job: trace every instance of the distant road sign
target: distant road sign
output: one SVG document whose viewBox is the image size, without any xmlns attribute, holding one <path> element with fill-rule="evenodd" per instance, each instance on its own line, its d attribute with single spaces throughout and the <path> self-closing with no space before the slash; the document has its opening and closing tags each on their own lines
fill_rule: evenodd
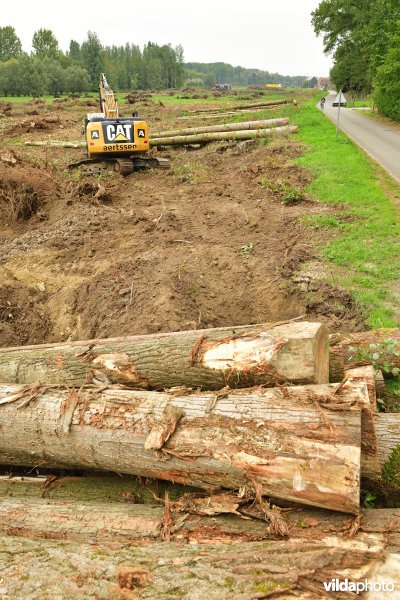
<svg viewBox="0 0 400 600">
<path fill-rule="evenodd" d="M 333 103 L 333 107 L 346 107 L 347 103 L 347 101 L 343 93 L 343 92 L 340 91 L 335 100 Z"/>
</svg>

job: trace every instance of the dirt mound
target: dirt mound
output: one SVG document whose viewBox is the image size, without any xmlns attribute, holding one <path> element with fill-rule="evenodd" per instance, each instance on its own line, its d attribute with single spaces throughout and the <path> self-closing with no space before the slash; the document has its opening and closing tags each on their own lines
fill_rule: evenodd
<svg viewBox="0 0 400 600">
<path fill-rule="evenodd" d="M 0 287 L 0 346 L 12 346 L 21 345 L 29 343 L 40 343 L 46 341 L 51 327 L 47 312 L 45 305 L 47 295 L 39 290 L 30 289 L 17 283 L 12 286 L 6 285 Z"/>
<path fill-rule="evenodd" d="M 17 165 L 12 167 L 5 166 L 5 167 L 0 166 L 0 222 L 7 223 L 14 223 L 26 221 L 42 212 L 49 197 L 55 197 L 57 192 L 57 186 L 54 181 L 48 173 L 42 169 L 33 168 L 29 166 L 24 167 L 17 163 Z"/>
<path fill-rule="evenodd" d="M 110 173 L 89 177 L 63 170 L 69 162 L 84 156 L 82 151 L 40 147 L 18 148 L 18 155 L 4 154 L 13 164 L 0 162 L 0 217 L 3 239 L 0 259 L 1 345 L 125 335 L 284 320 L 303 315 L 327 321 L 332 329 L 359 329 L 363 321 L 358 308 L 346 294 L 331 287 L 323 280 L 304 279 L 303 266 L 316 260 L 318 244 L 327 241 L 327 229 L 309 231 L 302 223 L 305 216 L 326 213 L 327 209 L 308 198 L 305 189 L 310 180 L 310 174 L 292 161 L 304 151 L 297 141 L 277 140 L 264 144 L 214 144 L 188 152 L 183 149 L 170 149 L 162 155 L 170 158 L 172 167 L 169 171 L 155 170 L 136 172 L 126 179 Z M 84 109 L 79 99 L 61 103 L 20 105 L 21 121 L 39 120 L 52 126 L 48 119 L 54 116 L 66 126 L 56 134 L 66 141 L 79 139 Z M 174 128 L 179 110 L 167 106 L 161 112 L 157 103 L 150 101 L 144 117 L 151 121 L 162 119 L 162 126 Z M 5 117 L 1 121 L 10 129 L 16 119 Z M 198 94 L 205 91 L 191 88 L 183 93 Z M 133 93 L 135 102 L 149 95 Z M 44 115 L 26 115 L 36 109 Z"/>
<path fill-rule="evenodd" d="M 125 98 L 128 104 L 135 104 L 139 102 L 146 102 L 151 101 L 153 95 L 149 92 L 142 91 L 138 91 L 136 92 L 130 92 Z"/>
</svg>

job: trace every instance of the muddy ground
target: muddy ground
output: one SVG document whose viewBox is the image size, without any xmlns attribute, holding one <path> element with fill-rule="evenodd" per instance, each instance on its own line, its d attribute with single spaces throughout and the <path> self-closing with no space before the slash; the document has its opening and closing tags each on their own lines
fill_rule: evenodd
<svg viewBox="0 0 400 600">
<path fill-rule="evenodd" d="M 159 154 L 171 158 L 172 169 L 137 173 L 125 178 L 113 173 L 87 176 L 65 170 L 68 164 L 84 157 L 83 150 L 24 147 L 26 140 L 80 140 L 84 115 L 94 109 L 85 99 L 72 99 L 48 105 L 40 101 L 12 105 L 11 110 L 0 107 L 1 154 L 8 162 L 0 161 L 0 346 L 152 333 L 207 327 L 247 324 L 290 319 L 302 315 L 327 322 L 332 330 L 358 330 L 366 328 L 359 310 L 347 293 L 333 287 L 320 277 L 331 269 L 318 260 L 318 246 L 327 239 L 327 232 L 310 229 L 304 222 L 305 216 L 333 211 L 308 197 L 304 189 L 312 176 L 294 161 L 304 150 L 296 136 L 267 144 L 245 145 L 218 143 L 194 150 L 169 149 Z M 142 117 L 148 120 L 151 133 L 180 125 L 199 125 L 199 119 L 178 121 L 183 107 L 165 107 L 148 100 L 139 108 Z M 284 202 L 287 186 L 301 189 L 301 198 L 289 205 Z M 130 114 L 132 107 L 122 106 L 122 114 Z"/>
</svg>

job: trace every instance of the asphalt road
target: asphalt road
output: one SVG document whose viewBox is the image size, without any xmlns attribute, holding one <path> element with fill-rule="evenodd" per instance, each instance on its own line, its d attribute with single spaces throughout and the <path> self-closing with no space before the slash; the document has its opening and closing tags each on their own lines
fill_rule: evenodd
<svg viewBox="0 0 400 600">
<path fill-rule="evenodd" d="M 340 113 L 340 128 L 362 148 L 372 158 L 377 162 L 395 179 L 400 183 L 400 129 L 395 129 L 385 124 L 373 120 L 349 108 L 341 108 Z M 329 94 L 327 97 L 324 112 L 335 124 L 337 120 L 337 107 L 333 107 L 332 104 L 336 97 L 336 94 Z"/>
</svg>

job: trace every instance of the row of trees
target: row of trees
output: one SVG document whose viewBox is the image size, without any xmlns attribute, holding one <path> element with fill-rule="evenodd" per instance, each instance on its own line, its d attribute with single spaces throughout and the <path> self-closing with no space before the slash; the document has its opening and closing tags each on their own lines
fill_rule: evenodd
<svg viewBox="0 0 400 600">
<path fill-rule="evenodd" d="M 13 26 L 0 27 L 0 95 L 29 95 L 38 96 L 46 93 L 57 94 L 64 92 L 81 92 L 97 89 L 100 72 L 105 72 L 110 85 L 120 90 L 161 88 L 165 89 L 177 87 L 183 84 L 185 73 L 183 62 L 183 48 L 179 46 L 174 48 L 170 45 L 160 46 L 150 42 L 142 49 L 136 45 L 127 43 L 123 46 L 103 46 L 96 33 L 88 32 L 87 39 L 81 44 L 74 40 L 70 41 L 69 50 L 65 53 L 61 51 L 58 41 L 51 30 L 41 29 L 34 33 L 32 41 L 33 52 L 29 55 L 22 50 L 22 45 Z"/>
<path fill-rule="evenodd" d="M 337 87 L 349 91 L 369 93 L 373 91 L 379 111 L 392 118 L 400 120 L 400 0 L 323 0 L 312 14 L 312 22 L 317 35 L 323 34 L 324 48 L 325 52 L 333 55 L 334 63 L 330 77 Z"/>
<path fill-rule="evenodd" d="M 264 85 L 267 83 L 276 83 L 291 87 L 302 87 L 307 76 L 286 76 L 262 70 L 245 68 L 240 66 L 235 67 L 230 64 L 221 62 L 213 63 L 206 63 L 190 62 L 185 64 L 187 71 L 187 83 L 204 85 L 211 88 L 216 83 L 229 83 L 235 85 Z"/>
</svg>

